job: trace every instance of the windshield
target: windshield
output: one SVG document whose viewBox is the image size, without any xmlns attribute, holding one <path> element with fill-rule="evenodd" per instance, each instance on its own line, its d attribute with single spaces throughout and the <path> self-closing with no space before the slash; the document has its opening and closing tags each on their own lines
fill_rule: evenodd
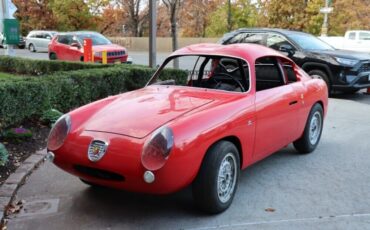
<svg viewBox="0 0 370 230">
<path fill-rule="evenodd" d="M 222 56 L 211 56 L 203 55 L 197 56 L 186 56 L 174 57 L 166 60 L 158 72 L 151 80 L 148 85 L 178 85 L 190 87 L 213 89 L 237 92 L 245 92 L 249 90 L 249 68 L 246 62 L 240 59 Z M 172 69 L 178 62 L 179 70 Z"/>
<path fill-rule="evenodd" d="M 313 36 L 304 34 L 290 34 L 289 37 L 303 49 L 310 50 L 334 50 L 334 48 L 328 44 L 321 40 Z"/>
<path fill-rule="evenodd" d="M 95 33 L 89 33 L 91 34 L 85 33 L 87 34 L 81 34 L 77 35 L 78 39 L 79 40 L 81 44 L 83 44 L 83 40 L 87 38 L 88 38 L 92 39 L 92 43 L 94 46 L 97 45 L 105 45 L 112 44 L 111 41 L 104 37 L 103 35 Z"/>
</svg>

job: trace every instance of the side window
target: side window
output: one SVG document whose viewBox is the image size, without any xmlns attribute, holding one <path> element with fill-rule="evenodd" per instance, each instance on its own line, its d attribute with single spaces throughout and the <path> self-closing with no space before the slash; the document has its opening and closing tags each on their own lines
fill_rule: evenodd
<svg viewBox="0 0 370 230">
<path fill-rule="evenodd" d="M 246 33 L 240 33 L 236 35 L 227 42 L 227 44 L 230 44 L 241 43 L 243 39 L 246 35 Z"/>
<path fill-rule="evenodd" d="M 287 76 L 288 82 L 289 83 L 293 83 L 298 81 L 293 67 L 292 64 L 288 63 L 283 63 L 283 68 Z"/>
<path fill-rule="evenodd" d="M 265 35 L 261 33 L 249 33 L 242 39 L 241 43 L 246 43 L 261 44 L 262 46 L 264 38 Z"/>
<path fill-rule="evenodd" d="M 267 38 L 267 46 L 271 48 L 276 50 L 280 50 L 281 45 L 290 46 L 292 49 L 293 47 L 289 41 L 284 37 L 280 35 L 276 34 L 269 34 Z"/>
<path fill-rule="evenodd" d="M 36 38 L 43 38 L 43 34 L 41 33 L 37 33 L 36 36 Z"/>
<path fill-rule="evenodd" d="M 370 33 L 364 32 L 360 32 L 359 35 L 359 40 L 370 40 Z"/>
<path fill-rule="evenodd" d="M 356 36 L 356 33 L 355 32 L 351 32 L 350 34 L 349 32 L 348 39 L 351 40 L 355 40 Z"/>
<path fill-rule="evenodd" d="M 65 35 L 59 35 L 57 39 L 59 43 L 67 45 L 69 45 L 71 40 L 71 36 Z"/>
<path fill-rule="evenodd" d="M 279 67 L 277 59 L 274 57 L 263 57 L 258 59 L 257 59 L 255 64 L 256 78 L 256 90 L 259 91 L 265 90 L 285 85 L 284 79 L 280 68 Z"/>
</svg>

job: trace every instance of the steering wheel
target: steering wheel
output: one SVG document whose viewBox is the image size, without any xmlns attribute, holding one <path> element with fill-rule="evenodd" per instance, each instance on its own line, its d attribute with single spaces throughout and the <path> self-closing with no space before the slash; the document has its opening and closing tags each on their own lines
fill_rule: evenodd
<svg viewBox="0 0 370 230">
<path fill-rule="evenodd" d="M 216 84 L 216 88 L 220 83 L 221 85 L 222 81 L 215 78 L 215 76 L 225 76 L 231 78 L 240 88 L 242 92 L 243 92 L 247 91 L 245 89 L 238 79 L 237 79 L 233 76 L 229 74 L 223 73 L 218 73 L 216 74 L 209 79 L 212 79 Z"/>
</svg>

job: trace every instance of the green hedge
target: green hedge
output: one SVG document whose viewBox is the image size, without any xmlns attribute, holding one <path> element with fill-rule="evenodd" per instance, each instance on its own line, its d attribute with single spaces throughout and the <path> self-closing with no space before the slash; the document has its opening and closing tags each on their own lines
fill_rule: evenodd
<svg viewBox="0 0 370 230">
<path fill-rule="evenodd" d="M 91 63 L 75 62 L 53 61 L 43 60 L 34 60 L 22 58 L 5 56 L 0 56 L 0 72 L 11 73 L 21 75 L 37 76 L 49 74 L 59 71 L 67 71 L 83 69 L 100 68 L 104 68 L 109 67 L 109 65 L 95 64 Z"/>
<path fill-rule="evenodd" d="M 154 69 L 136 66 L 117 65 L 119 66 L 110 66 L 105 68 L 85 69 L 70 71 L 55 72 L 54 74 L 40 77 L 30 77 L 18 78 L 14 80 L 0 81 L 0 130 L 9 126 L 19 124 L 28 119 L 35 117 L 40 117 L 44 111 L 52 108 L 63 112 L 67 112 L 80 106 L 105 97 L 140 88 L 144 86 L 154 72 Z M 180 81 L 179 79 L 186 79 L 186 72 L 172 69 L 164 70 L 165 78 L 171 78 Z M 59 62 L 49 62 L 53 64 Z"/>
</svg>

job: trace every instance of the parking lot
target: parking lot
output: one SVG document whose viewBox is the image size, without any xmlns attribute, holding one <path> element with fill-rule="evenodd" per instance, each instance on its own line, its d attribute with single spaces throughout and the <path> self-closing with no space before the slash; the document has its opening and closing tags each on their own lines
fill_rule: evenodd
<svg viewBox="0 0 370 230">
<path fill-rule="evenodd" d="M 198 212 L 192 203 L 190 187 L 171 196 L 152 196 L 105 189 L 93 189 L 49 163 L 42 165 L 19 191 L 18 198 L 26 201 L 23 211 L 9 220 L 8 229 L 169 229 L 327 229 L 367 229 L 370 221 L 370 176 L 368 172 L 370 161 L 368 136 L 370 131 L 370 96 L 361 93 L 353 95 L 339 95 L 331 99 L 321 142 L 316 151 L 308 155 L 298 155 L 291 145 L 242 172 L 237 193 L 233 203 L 227 211 L 219 215 L 211 216 Z"/>
<path fill-rule="evenodd" d="M 36 52 L 38 53 L 33 53 L 26 49 L 15 49 L 15 56 L 18 57 L 34 59 L 47 60 L 48 60 L 48 54 L 44 52 L 45 53 Z M 148 59 L 149 55 L 147 52 L 134 52 L 128 51 L 129 53 L 129 58 L 130 56 L 133 60 L 134 65 L 135 64 L 148 65 L 149 63 Z M 157 56 L 157 64 L 161 64 L 164 60 L 169 54 L 170 53 L 158 53 Z M 4 55 L 5 51 L 4 49 L 0 48 L 0 55 Z"/>
</svg>

